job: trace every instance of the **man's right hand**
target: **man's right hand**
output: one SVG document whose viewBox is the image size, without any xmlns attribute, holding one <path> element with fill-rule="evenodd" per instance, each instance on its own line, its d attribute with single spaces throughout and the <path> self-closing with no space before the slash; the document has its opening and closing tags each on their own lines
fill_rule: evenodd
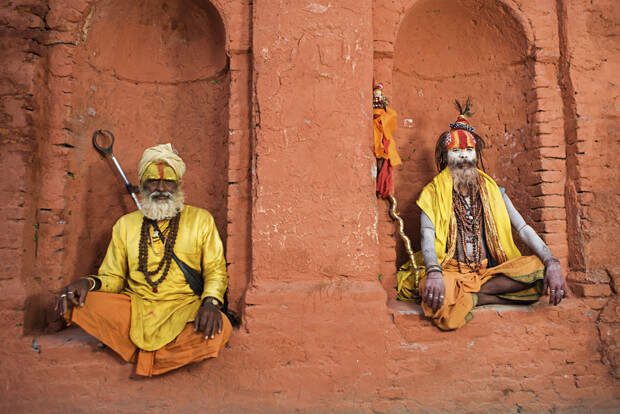
<svg viewBox="0 0 620 414">
<path fill-rule="evenodd" d="M 194 332 L 204 333 L 206 339 L 212 339 L 222 332 L 223 326 L 222 314 L 218 308 L 206 299 L 201 306 L 194 320 Z"/>
<path fill-rule="evenodd" d="M 71 306 L 83 306 L 90 287 L 91 283 L 88 279 L 83 278 L 63 288 L 56 304 L 56 309 L 62 317 Z"/>
<path fill-rule="evenodd" d="M 427 274 L 426 282 L 424 288 L 423 297 L 423 301 L 435 312 L 443 305 L 445 293 L 445 287 L 442 274 L 441 272 L 434 271 Z"/>
</svg>

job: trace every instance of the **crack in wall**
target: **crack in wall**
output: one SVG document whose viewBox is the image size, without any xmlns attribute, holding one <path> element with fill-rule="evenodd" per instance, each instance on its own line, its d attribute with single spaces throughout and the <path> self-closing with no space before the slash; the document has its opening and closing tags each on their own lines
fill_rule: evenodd
<svg viewBox="0 0 620 414">
<path fill-rule="evenodd" d="M 429 76 L 421 74 L 415 71 L 405 71 L 399 68 L 395 67 L 393 71 L 395 73 L 400 73 L 404 75 L 413 77 L 423 81 L 438 81 L 451 80 L 457 78 L 471 78 L 483 75 L 498 73 L 502 73 L 507 69 L 526 65 L 531 62 L 531 59 L 528 58 L 502 65 L 484 72 L 456 72 L 448 76 Z"/>
<path fill-rule="evenodd" d="M 579 176 L 576 154 L 577 126 L 577 118 L 575 93 L 570 74 L 570 68 L 571 64 L 568 47 L 567 20 L 568 18 L 566 0 L 556 0 L 556 8 L 558 27 L 559 50 L 560 54 L 558 62 L 558 83 L 560 87 L 563 106 L 563 114 L 564 120 L 563 124 L 566 147 L 566 170 L 567 174 L 565 188 L 565 199 L 567 214 L 567 236 L 569 248 L 569 270 L 585 271 L 585 258 L 583 252 L 583 241 L 579 236 L 579 221 L 580 209 L 577 201 L 576 186 Z"/>
<path fill-rule="evenodd" d="M 228 61 L 224 68 L 219 71 L 215 74 L 210 76 L 185 80 L 165 81 L 150 81 L 134 79 L 120 75 L 113 69 L 101 69 L 92 63 L 89 57 L 88 66 L 99 74 L 110 77 L 122 82 L 131 83 L 135 85 L 145 85 L 168 86 L 188 85 L 188 84 L 212 82 L 221 80 L 230 73 Z"/>
</svg>

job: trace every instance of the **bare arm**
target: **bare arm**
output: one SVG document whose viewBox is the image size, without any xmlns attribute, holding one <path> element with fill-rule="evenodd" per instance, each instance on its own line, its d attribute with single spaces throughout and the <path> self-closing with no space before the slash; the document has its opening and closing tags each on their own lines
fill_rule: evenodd
<svg viewBox="0 0 620 414">
<path fill-rule="evenodd" d="M 543 263 L 553 257 L 552 253 L 542 239 L 538 235 L 532 227 L 527 224 L 521 215 L 514 206 L 506 193 L 502 190 L 502 196 L 508 212 L 512 226 L 515 228 L 520 238 L 527 246 Z"/>
<path fill-rule="evenodd" d="M 425 266 L 428 267 L 432 265 L 438 265 L 438 261 L 437 256 L 435 249 L 435 228 L 432 222 L 428 216 L 422 210 L 421 217 L 421 249 L 424 260 Z"/>
<path fill-rule="evenodd" d="M 443 280 L 443 276 L 439 265 L 435 248 L 435 227 L 428 215 L 423 212 L 421 214 L 421 247 L 425 265 L 427 272 L 427 279 L 425 283 L 422 300 L 436 312 L 443 304 L 445 292 L 445 286 Z"/>
<path fill-rule="evenodd" d="M 503 189 L 501 189 L 504 202 L 508 211 L 512 226 L 516 229 L 520 238 L 528 247 L 545 264 L 545 273 L 543 289 L 543 294 L 549 290 L 549 303 L 555 305 L 559 304 L 564 297 L 566 297 L 567 289 L 565 281 L 562 274 L 559 262 L 553 255 L 545 243 L 538 235 L 525 221 L 516 209 Z"/>
</svg>

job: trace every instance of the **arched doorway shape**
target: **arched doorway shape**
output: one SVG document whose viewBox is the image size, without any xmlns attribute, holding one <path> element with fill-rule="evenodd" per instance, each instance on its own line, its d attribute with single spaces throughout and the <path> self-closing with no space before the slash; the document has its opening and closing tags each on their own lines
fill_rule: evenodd
<svg viewBox="0 0 620 414">
<path fill-rule="evenodd" d="M 392 80 L 393 106 L 399 113 L 401 120 L 397 134 L 400 153 L 405 163 L 398 173 L 397 192 L 408 233 L 414 240 L 414 245 L 419 246 L 419 211 L 415 202 L 424 185 L 437 173 L 434 164 L 434 147 L 437 138 L 457 116 L 454 99 L 472 98 L 474 105 L 471 121 L 477 132 L 486 138 L 488 147 L 484 154 L 487 170 L 501 186 L 505 186 L 515 204 L 527 217 L 532 200 L 527 191 L 531 173 L 532 149 L 527 144 L 535 133 L 532 123 L 534 95 L 534 72 L 529 35 L 522 23 L 504 3 L 493 0 L 425 0 L 415 2 L 401 21 L 394 47 Z M 397 244 L 398 265 L 406 260 L 403 249 Z M 403 119 L 413 119 L 413 129 L 404 128 Z"/>
<path fill-rule="evenodd" d="M 73 97 L 70 120 L 72 133 L 80 138 L 81 144 L 74 152 L 75 163 L 71 172 L 75 178 L 74 195 L 70 197 L 72 206 L 72 240 L 67 242 L 68 248 L 79 245 L 79 250 L 67 256 L 67 267 L 79 275 L 95 271 L 105 253 L 112 225 L 118 217 L 136 208 L 126 194 L 116 171 L 94 151 L 89 141 L 94 130 L 102 128 L 112 130 L 116 137 L 115 152 L 131 181 L 137 185 L 136 168 L 143 150 L 152 145 L 171 142 L 189 167 L 182 183 L 186 203 L 208 209 L 213 215 L 222 239 L 226 242 L 227 228 L 228 159 L 228 105 L 230 93 L 230 76 L 224 24 L 218 12 L 210 2 L 198 0 L 167 0 L 141 1 L 105 0 L 96 3 L 87 15 L 80 44 L 75 53 Z"/>
<path fill-rule="evenodd" d="M 135 184 L 137 163 L 144 148 L 159 143 L 172 142 L 189 166 L 183 183 L 187 203 L 206 208 L 214 215 L 219 231 L 227 246 L 230 302 L 235 309 L 241 310 L 250 272 L 250 148 L 251 79 L 250 26 L 244 18 L 251 15 L 251 5 L 240 1 L 202 0 L 138 0 L 129 2 L 117 0 L 99 0 L 94 2 L 83 2 L 71 9 L 60 3 L 51 4 L 47 17 L 50 26 L 49 45 L 37 83 L 37 95 L 42 107 L 40 124 L 41 138 L 36 144 L 36 155 L 32 164 L 34 193 L 33 248 L 29 250 L 30 268 L 23 279 L 26 305 L 24 330 L 37 330 L 58 322 L 53 307 L 55 294 L 69 281 L 96 270 L 105 252 L 112 225 L 117 218 L 135 208 L 114 168 L 97 154 L 90 143 L 95 129 L 106 128 L 116 134 L 115 154 Z"/>
</svg>

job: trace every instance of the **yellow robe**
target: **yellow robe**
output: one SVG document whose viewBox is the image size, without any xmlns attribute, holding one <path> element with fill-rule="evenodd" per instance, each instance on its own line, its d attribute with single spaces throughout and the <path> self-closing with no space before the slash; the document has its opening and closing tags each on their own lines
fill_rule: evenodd
<svg viewBox="0 0 620 414">
<path fill-rule="evenodd" d="M 185 205 L 182 211 L 174 251 L 178 258 L 194 269 L 201 270 L 204 281 L 204 291 L 201 297 L 196 296 L 188 284 L 182 272 L 173 259 L 167 277 L 158 286 L 156 294 L 146 282 L 144 274 L 138 271 L 138 258 L 140 231 L 144 215 L 140 210 L 121 217 L 114 226 L 111 240 L 105 257 L 97 276 L 102 281 L 101 292 L 122 293 L 131 297 L 131 316 L 130 339 L 138 348 L 148 351 L 158 350 L 176 338 L 183 330 L 188 322 L 193 321 L 204 297 L 210 296 L 222 301 L 228 282 L 223 246 L 211 214 L 203 209 Z M 153 246 L 149 247 L 148 262 L 148 269 L 155 269 L 163 257 L 164 247 L 151 228 L 151 238 Z M 156 275 L 152 276 L 150 280 L 157 280 L 161 275 L 163 269 Z M 162 230 L 169 224 L 163 220 L 159 225 Z"/>
</svg>

